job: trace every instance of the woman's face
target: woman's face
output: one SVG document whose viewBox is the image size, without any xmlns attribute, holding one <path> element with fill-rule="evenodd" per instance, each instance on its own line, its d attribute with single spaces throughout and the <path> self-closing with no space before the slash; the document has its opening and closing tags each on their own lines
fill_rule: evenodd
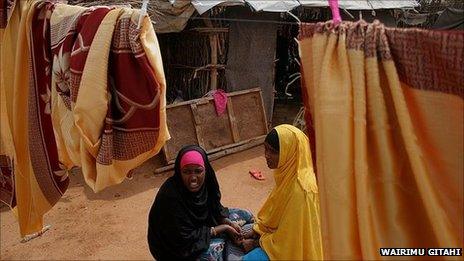
<svg viewBox="0 0 464 261">
<path fill-rule="evenodd" d="M 267 164 L 270 169 L 276 169 L 278 168 L 279 160 L 279 152 L 277 151 L 273 148 L 267 143 L 266 142 L 264 143 L 265 149 L 265 156 Z"/>
<path fill-rule="evenodd" d="M 181 168 L 181 175 L 184 186 L 191 192 L 196 192 L 200 190 L 204 183 L 205 177 L 205 169 L 201 165 L 193 164 L 189 164 L 184 166 Z"/>
</svg>

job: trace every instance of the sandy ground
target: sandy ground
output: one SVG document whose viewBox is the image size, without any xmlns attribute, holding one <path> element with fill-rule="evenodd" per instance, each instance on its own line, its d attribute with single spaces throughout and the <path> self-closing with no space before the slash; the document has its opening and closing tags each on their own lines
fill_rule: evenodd
<svg viewBox="0 0 464 261">
<path fill-rule="evenodd" d="M 61 260 L 65 259 L 80 260 L 88 259 L 113 260 L 147 260 L 151 259 L 146 240 L 147 216 L 155 195 L 161 185 L 172 173 L 153 175 L 154 165 L 149 162 L 137 170 L 134 180 L 128 180 L 117 186 L 109 188 L 98 194 L 93 193 L 85 183 L 81 175 L 77 174 L 71 177 L 71 183 L 69 188 L 58 204 L 45 216 L 45 224 L 51 224 L 52 228 L 41 237 L 26 243 L 20 243 L 19 229 L 17 222 L 9 209 L 2 206 L 0 216 L 1 229 L 0 260 Z M 264 151 L 262 147 L 257 147 L 246 151 L 225 157 L 213 162 L 222 191 L 222 202 L 225 206 L 245 208 L 256 214 L 274 185 L 271 171 L 267 168 L 264 157 Z M 262 170 L 267 179 L 263 181 L 258 181 L 250 177 L 248 173 L 249 169 L 257 169 Z"/>
</svg>

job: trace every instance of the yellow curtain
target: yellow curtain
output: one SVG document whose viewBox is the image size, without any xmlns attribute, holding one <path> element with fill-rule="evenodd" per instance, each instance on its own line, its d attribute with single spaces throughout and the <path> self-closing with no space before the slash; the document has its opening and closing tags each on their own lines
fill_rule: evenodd
<svg viewBox="0 0 464 261">
<path fill-rule="evenodd" d="M 405 30 L 387 29 L 378 22 L 370 24 L 361 21 L 354 23 L 344 23 L 334 28 L 331 23 L 303 24 L 300 30 L 300 51 L 304 84 L 305 105 L 312 119 L 315 135 L 317 173 L 321 203 L 321 221 L 325 258 L 330 260 L 351 259 L 392 259 L 380 256 L 379 248 L 392 248 L 463 247 L 463 210 L 464 88 L 464 33 L 432 32 L 414 29 Z"/>
</svg>

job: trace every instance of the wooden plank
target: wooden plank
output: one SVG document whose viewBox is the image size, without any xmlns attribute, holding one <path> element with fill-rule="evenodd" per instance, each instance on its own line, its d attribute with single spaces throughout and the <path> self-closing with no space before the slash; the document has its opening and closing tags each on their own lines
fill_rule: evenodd
<svg viewBox="0 0 464 261">
<path fill-rule="evenodd" d="M 216 65 L 218 61 L 218 57 L 217 42 L 218 39 L 216 34 L 213 34 L 209 36 L 210 42 L 210 51 L 211 63 L 213 66 Z M 210 71 L 210 90 L 216 90 L 217 88 L 217 69 L 214 67 L 212 67 Z M 203 20 L 205 24 L 208 28 L 214 28 L 214 27 L 213 23 L 208 19 L 204 19 L 206 20 Z"/>
<path fill-rule="evenodd" d="M 261 106 L 262 101 L 260 97 L 260 92 L 256 92 L 248 95 L 234 96 L 232 98 L 234 106 L 235 117 L 238 124 L 238 131 L 241 139 L 244 140 L 267 134 L 267 128 L 265 120 L 264 122 L 265 116 L 264 111 L 262 105 Z"/>
<path fill-rule="evenodd" d="M 228 97 L 227 105 L 227 109 L 229 117 L 229 121 L 232 132 L 234 143 L 236 143 L 240 141 L 240 137 L 236 120 L 234 112 L 233 105 L 231 97 Z"/>
<path fill-rule="evenodd" d="M 190 105 L 185 105 L 171 108 L 166 111 L 167 115 L 167 122 L 171 135 L 171 139 L 167 141 L 165 145 L 163 150 L 165 157 L 168 161 L 171 159 L 176 157 L 178 151 L 186 144 L 198 144 L 198 140 L 196 136 L 195 129 L 195 123 Z"/>
<path fill-rule="evenodd" d="M 195 103 L 190 105 L 191 109 L 195 124 L 195 131 L 197 139 L 199 146 L 204 147 L 204 141 L 202 135 L 201 137 L 201 133 L 202 123 L 200 117 L 198 113 L 197 105 Z"/>
<path fill-rule="evenodd" d="M 239 91 L 237 91 L 230 93 L 229 97 L 230 96 L 235 96 L 242 95 L 255 92 L 260 92 L 261 90 L 261 88 L 257 87 L 259 88 L 255 88 Z"/>
<path fill-rule="evenodd" d="M 246 150 L 260 145 L 264 142 L 265 136 L 263 136 L 258 139 L 254 139 L 247 141 L 247 142 L 240 145 L 222 150 L 212 154 L 209 154 L 208 157 L 210 161 L 213 161 L 222 157 Z M 165 172 L 170 171 L 174 169 L 174 162 L 176 161 L 172 161 L 166 166 L 159 168 L 154 171 L 155 174 L 159 174 Z"/>
<path fill-rule="evenodd" d="M 167 107 L 168 125 L 171 131 L 172 139 L 168 141 L 163 149 L 164 155 L 167 163 L 172 163 L 180 148 L 187 144 L 197 144 L 204 148 L 208 153 L 214 153 L 244 144 L 249 141 L 267 134 L 268 127 L 262 104 L 261 91 L 258 87 L 254 89 L 241 91 L 228 94 L 228 100 L 227 113 L 217 117 L 214 105 L 213 97 L 207 97 L 172 105 Z"/>
<path fill-rule="evenodd" d="M 263 140 L 266 136 L 267 135 L 262 135 L 264 136 L 261 136 L 246 140 L 242 141 L 241 141 L 237 143 L 226 145 L 222 147 L 218 148 L 208 151 L 208 154 L 210 154 L 218 152 L 222 150 L 224 150 L 229 149 L 234 147 L 243 145 L 248 143 L 252 143 L 256 141 Z"/>
<path fill-rule="evenodd" d="M 263 135 L 261 136 L 243 141 L 237 143 L 226 145 L 222 147 L 218 148 L 208 151 L 207 152 L 208 155 L 216 154 L 217 153 L 224 150 L 229 150 L 232 148 L 246 145 L 247 144 L 253 144 L 258 143 L 261 141 L 262 144 L 264 140 L 266 136 L 267 135 Z M 173 164 L 175 161 L 175 159 L 171 159 L 173 160 L 168 161 L 168 164 Z"/>
<path fill-rule="evenodd" d="M 270 128 L 269 124 L 270 125 L 267 120 L 266 112 L 262 93 L 262 89 L 260 89 L 260 94 L 259 96 L 261 97 L 261 101 L 263 113 L 263 120 L 265 124 L 265 127 L 266 133 L 269 132 L 269 126 Z"/>
<path fill-rule="evenodd" d="M 208 157 L 211 160 L 215 160 L 222 157 L 235 153 L 249 149 L 260 145 L 263 144 L 265 137 L 266 136 L 262 137 L 262 138 L 245 143 L 239 146 L 234 147 L 222 150 L 216 153 L 212 154 Z"/>
<path fill-rule="evenodd" d="M 171 158 L 172 158 L 170 153 L 169 152 L 168 145 L 167 143 L 162 147 L 162 151 L 167 162 L 169 162 Z"/>
<path fill-rule="evenodd" d="M 214 68 L 219 70 L 219 69 L 223 70 L 226 69 L 227 66 L 224 64 L 218 64 L 212 65 L 214 64 L 209 64 L 202 66 L 191 66 L 180 64 L 168 64 L 169 67 L 179 69 L 185 69 L 198 71 L 205 70 L 211 70 Z"/>
<path fill-rule="evenodd" d="M 215 107 L 214 102 L 210 101 L 205 104 L 197 104 L 197 109 L 198 113 L 201 118 L 201 132 L 199 135 L 204 139 L 203 148 L 208 152 L 213 149 L 227 145 L 235 143 L 234 140 L 232 130 L 230 126 L 228 114 L 226 112 L 218 117 Z"/>
<path fill-rule="evenodd" d="M 194 31 L 200 33 L 227 33 L 229 32 L 229 28 L 225 27 L 199 27 L 191 29 L 191 31 Z"/>
<path fill-rule="evenodd" d="M 216 90 L 217 88 L 217 83 L 218 71 L 216 67 L 215 66 L 217 65 L 218 61 L 218 54 L 217 35 L 210 35 L 209 38 L 210 38 L 211 58 L 211 65 L 213 66 L 210 71 L 210 89 L 212 90 Z"/>
<path fill-rule="evenodd" d="M 212 100 L 215 98 L 211 97 L 202 97 L 204 98 L 200 98 L 187 101 L 181 102 L 175 104 L 171 104 L 166 106 L 167 109 L 174 107 L 180 106 L 197 103 L 202 101 L 205 100 Z M 242 95 L 254 92 L 259 92 L 262 90 L 259 88 L 254 88 L 250 89 L 229 93 L 227 93 L 228 97 L 234 97 L 232 96 Z"/>
<path fill-rule="evenodd" d="M 170 171 L 174 169 L 174 164 L 170 164 L 168 165 L 167 165 L 163 167 L 155 169 L 154 173 L 156 174 L 160 174 L 165 172 Z"/>
</svg>

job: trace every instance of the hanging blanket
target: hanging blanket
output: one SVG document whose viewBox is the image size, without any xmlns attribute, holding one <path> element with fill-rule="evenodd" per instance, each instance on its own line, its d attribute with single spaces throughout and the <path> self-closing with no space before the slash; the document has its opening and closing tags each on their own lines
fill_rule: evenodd
<svg viewBox="0 0 464 261">
<path fill-rule="evenodd" d="M 2 101 L 9 101 L 2 105 L 2 119 L 2 144 L 1 151 L 7 155 L 0 156 L 1 182 L 1 200 L 12 207 L 18 219 L 21 235 L 24 236 L 41 231 L 43 227 L 43 216 L 61 197 L 66 190 L 69 182 L 66 172 L 60 168 L 50 114 L 47 108 L 47 91 L 51 83 L 49 41 L 50 41 L 49 24 L 50 15 L 53 8 L 52 4 L 40 1 L 26 1 L 21 4 L 21 8 L 15 8 L 15 12 L 22 11 L 20 24 L 10 23 L 5 31 L 3 46 L 15 47 L 16 53 L 12 54 L 2 50 L 2 69 L 4 65 L 14 66 L 13 76 L 2 74 Z M 8 130 L 4 128 L 4 124 L 8 126 Z"/>
<path fill-rule="evenodd" d="M 146 160 L 158 153 L 169 136 L 166 123 L 165 103 L 165 82 L 160 53 L 156 36 L 150 21 L 146 17 L 142 22 L 142 27 L 137 29 L 138 20 L 140 16 L 139 11 L 124 8 L 111 35 L 109 29 L 100 28 L 90 50 L 87 62 L 84 69 L 81 85 L 74 112 L 76 123 L 82 135 L 86 148 L 93 158 L 87 157 L 87 162 L 82 164 L 85 178 L 88 183 L 96 192 L 110 185 L 120 183 L 130 171 L 141 164 Z"/>
<path fill-rule="evenodd" d="M 60 160 L 68 169 L 81 165 L 81 157 L 80 144 L 81 140 L 79 132 L 74 123 L 73 109 L 78 93 L 83 70 L 85 65 L 89 50 L 99 26 L 105 17 L 111 11 L 108 7 L 86 8 L 61 4 L 57 4 L 51 19 L 51 48 L 53 56 L 53 72 L 51 94 L 51 111 L 53 119 L 53 124 L 57 138 Z"/>
<path fill-rule="evenodd" d="M 34 0 L 19 2 L 14 10 L 11 21 L 2 33 L 0 88 L 1 141 L 0 146 L 0 200 L 10 206 L 18 219 L 21 235 L 25 236 L 41 231 L 43 227 L 43 216 L 61 197 L 68 187 L 69 181 L 66 170 L 74 166 L 81 166 L 87 182 L 95 192 L 121 182 L 129 172 L 157 153 L 169 137 L 166 122 L 165 80 L 158 43 L 150 21 L 146 16 L 142 21 L 142 28 L 136 29 L 140 12 L 127 9 L 117 9 L 105 7 L 85 8 Z"/>
<path fill-rule="evenodd" d="M 140 12 L 129 9 L 113 9 L 102 7 L 88 9 L 69 5 L 57 4 L 51 18 L 51 44 L 53 57 L 52 102 L 51 109 L 61 162 L 68 168 L 81 165 L 84 177 L 88 185 L 96 192 L 112 185 L 121 183 L 129 172 L 159 152 L 168 137 L 165 115 L 165 82 L 160 53 L 154 31 L 148 18 L 144 18 L 141 29 L 136 29 Z"/>
<path fill-rule="evenodd" d="M 68 186 L 69 180 L 67 176 L 67 172 L 63 170 L 59 163 L 57 148 L 52 123 L 50 112 L 50 94 L 52 58 L 50 50 L 50 18 L 53 7 L 53 4 L 38 4 L 38 9 L 34 14 L 29 31 L 30 60 L 29 99 L 29 120 L 28 129 L 30 157 L 33 170 L 36 175 L 43 175 L 48 174 L 43 178 L 38 178 L 42 191 L 52 205 L 57 202 Z"/>
</svg>

